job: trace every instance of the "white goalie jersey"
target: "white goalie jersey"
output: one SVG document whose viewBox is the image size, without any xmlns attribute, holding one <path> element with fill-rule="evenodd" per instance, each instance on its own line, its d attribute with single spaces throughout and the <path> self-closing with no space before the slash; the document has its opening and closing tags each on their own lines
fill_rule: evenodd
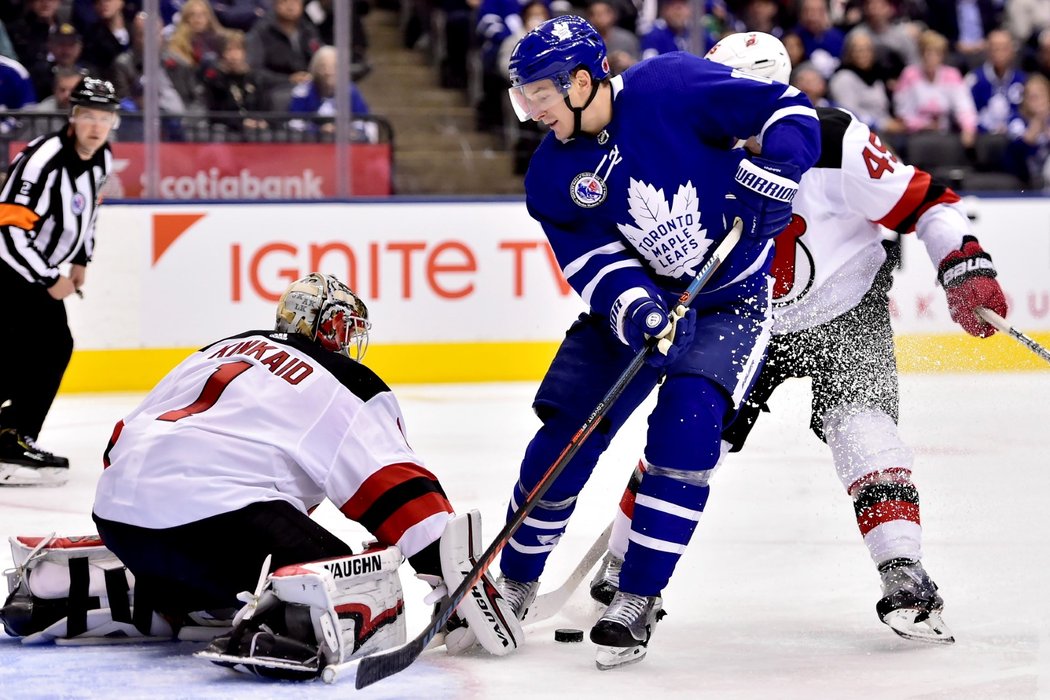
<svg viewBox="0 0 1050 700">
<path fill-rule="evenodd" d="M 301 336 L 267 331 L 252 331 L 211 344 L 180 363 L 145 398 L 139 407 L 117 425 L 103 459 L 106 466 L 97 488 L 94 512 L 103 518 L 146 528 L 169 528 L 238 509 L 256 502 L 284 500 L 307 514 L 327 497 L 348 517 L 363 524 L 383 545 L 397 545 L 408 558 L 441 536 L 452 510 L 436 477 L 428 471 L 406 441 L 403 416 L 392 392 L 374 372 L 349 358 L 324 349 Z"/>
<path fill-rule="evenodd" d="M 901 162 L 884 146 L 877 135 L 844 109 L 817 109 L 820 122 L 822 154 L 818 163 L 803 175 L 794 201 L 792 223 L 777 238 L 772 273 L 776 279 L 773 298 L 775 335 L 796 332 L 828 322 L 855 307 L 870 288 L 887 255 L 882 244 L 888 230 L 902 234 L 914 231 L 924 243 L 935 268 L 949 251 L 958 249 L 971 227 L 957 195 L 926 172 Z"/>
</svg>

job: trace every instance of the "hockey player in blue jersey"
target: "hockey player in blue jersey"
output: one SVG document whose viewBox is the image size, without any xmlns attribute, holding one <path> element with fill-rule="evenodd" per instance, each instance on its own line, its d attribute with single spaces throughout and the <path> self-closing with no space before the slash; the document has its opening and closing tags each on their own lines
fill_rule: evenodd
<svg viewBox="0 0 1050 700">
<path fill-rule="evenodd" d="M 523 501 L 625 367 L 651 337 L 663 341 L 508 544 L 501 557 L 502 591 L 521 618 L 535 596 L 546 559 L 565 529 L 579 495 L 597 460 L 622 424 L 662 378 L 657 404 L 650 416 L 645 457 L 652 466 L 641 496 L 665 507 L 635 514 L 652 547 L 626 556 L 619 591 L 591 632 L 600 669 L 640 660 L 662 608 L 661 594 L 690 538 L 708 495 L 707 477 L 719 458 L 721 428 L 740 404 L 763 358 L 771 324 L 769 272 L 773 237 L 787 225 L 798 180 L 819 154 L 819 133 L 815 112 L 800 91 L 679 52 L 655 57 L 610 79 L 604 43 L 591 25 L 576 16 L 562 16 L 544 23 L 521 38 L 510 59 L 511 99 L 519 118 L 544 122 L 551 130 L 534 155 L 524 182 L 529 213 L 542 225 L 566 278 L 590 309 L 568 331 L 537 393 L 533 406 L 543 424 L 527 448 L 509 506 L 512 513 Z M 745 222 L 743 238 L 687 312 L 675 301 L 737 216 Z M 764 146 L 761 158 L 730 149 L 739 133 L 758 133 Z"/>
</svg>

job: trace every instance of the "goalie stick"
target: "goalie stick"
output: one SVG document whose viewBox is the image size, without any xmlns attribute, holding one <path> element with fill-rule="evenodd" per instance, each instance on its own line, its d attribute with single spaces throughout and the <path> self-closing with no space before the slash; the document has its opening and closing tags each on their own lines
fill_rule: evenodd
<svg viewBox="0 0 1050 700">
<path fill-rule="evenodd" d="M 975 312 L 978 316 L 993 326 L 998 330 L 1013 337 L 1043 359 L 1050 362 L 1050 351 L 1035 341 L 1011 326 L 1002 316 L 991 310 L 983 307 L 978 307 Z"/>
<path fill-rule="evenodd" d="M 518 509 L 479 558 L 476 564 L 441 607 L 428 626 L 415 638 L 397 648 L 367 656 L 349 663 L 357 666 L 355 684 L 357 690 L 402 671 L 415 661 L 444 626 L 470 589 L 479 581 L 503 548 L 546 492 L 645 364 L 647 355 L 656 344 L 651 343 L 639 351 L 535 486 Z M 740 239 L 744 222 L 738 218 L 680 297 L 679 302 L 687 308 L 698 293 L 707 283 Z M 333 682 L 347 664 L 325 667 L 321 677 L 327 682 Z"/>
</svg>

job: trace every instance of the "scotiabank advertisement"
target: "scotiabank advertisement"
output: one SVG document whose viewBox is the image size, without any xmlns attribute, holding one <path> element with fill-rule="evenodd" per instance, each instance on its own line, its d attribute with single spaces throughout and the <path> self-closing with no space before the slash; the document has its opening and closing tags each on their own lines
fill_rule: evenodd
<svg viewBox="0 0 1050 700">
<path fill-rule="evenodd" d="M 564 281 L 540 227 L 530 219 L 522 202 L 499 202 L 383 203 L 129 206 L 108 203 L 101 209 L 96 257 L 89 270 L 84 299 L 67 302 L 79 349 L 194 347 L 242 330 L 271 327 L 276 300 L 288 283 L 314 269 L 345 279 L 368 304 L 374 324 L 373 344 L 557 341 L 584 305 Z M 971 202 L 975 231 L 992 256 L 1011 304 L 1010 321 L 1023 331 L 1050 331 L 1050 200 L 991 200 Z M 948 315 L 943 290 L 936 286 L 934 270 L 921 243 L 908 236 L 892 296 L 896 331 L 906 334 L 962 333 Z"/>
<path fill-rule="evenodd" d="M 213 199 L 217 200 L 320 199 L 337 196 L 335 149 L 331 144 L 265 144 L 163 143 L 158 146 L 160 167 L 159 198 L 176 200 Z M 349 155 L 350 190 L 354 196 L 386 196 L 391 194 L 391 144 L 352 144 Z M 114 159 L 113 171 L 103 191 L 104 197 L 111 199 L 133 199 L 145 197 L 144 181 L 145 147 L 143 143 L 112 143 Z M 9 158 L 24 148 L 25 143 L 13 143 L 9 149 Z"/>
</svg>

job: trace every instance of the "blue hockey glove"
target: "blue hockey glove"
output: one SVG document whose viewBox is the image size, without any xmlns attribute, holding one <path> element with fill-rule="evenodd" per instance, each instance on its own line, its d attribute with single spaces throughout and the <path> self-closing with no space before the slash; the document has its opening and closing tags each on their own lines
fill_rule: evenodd
<svg viewBox="0 0 1050 700">
<path fill-rule="evenodd" d="M 649 338 L 659 338 L 656 348 L 647 357 L 647 363 L 656 367 L 665 367 L 673 363 L 692 342 L 695 332 L 695 311 L 679 305 L 669 314 L 662 305 L 650 298 L 640 298 L 630 303 L 624 315 L 623 328 L 623 335 L 631 349 L 637 352 L 643 348 Z"/>
<path fill-rule="evenodd" d="M 744 223 L 743 236 L 751 239 L 766 240 L 774 237 L 785 229 L 790 221 L 792 201 L 797 191 L 800 174 L 799 168 L 793 165 L 771 161 L 760 157 L 740 160 L 730 193 L 726 195 L 726 219 L 731 222 L 734 216 L 739 216 Z"/>
</svg>

